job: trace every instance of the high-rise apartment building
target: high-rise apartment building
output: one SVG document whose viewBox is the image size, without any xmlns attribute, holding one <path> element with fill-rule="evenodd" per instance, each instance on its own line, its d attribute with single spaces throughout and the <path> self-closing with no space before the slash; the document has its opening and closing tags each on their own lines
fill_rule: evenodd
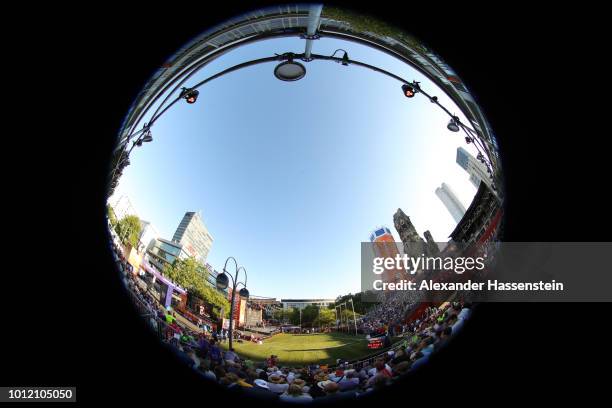
<svg viewBox="0 0 612 408">
<path fill-rule="evenodd" d="M 206 259 L 211 248 L 213 240 L 204 223 L 201 214 L 196 212 L 186 212 L 175 233 L 172 240 L 183 245 L 183 247 L 190 255 L 194 257 L 203 264 L 206 264 Z"/>
<path fill-rule="evenodd" d="M 470 177 L 470 181 L 477 189 L 481 180 L 492 190 L 492 180 L 487 170 L 486 165 L 473 156 L 462 147 L 458 147 L 457 150 L 456 163 L 468 173 Z"/>
<path fill-rule="evenodd" d="M 440 187 L 435 190 L 435 194 L 439 197 L 455 221 L 455 222 L 459 223 L 463 217 L 466 211 L 466 209 L 463 205 L 459 200 L 453 191 L 446 183 L 442 183 L 441 187 Z"/>
</svg>

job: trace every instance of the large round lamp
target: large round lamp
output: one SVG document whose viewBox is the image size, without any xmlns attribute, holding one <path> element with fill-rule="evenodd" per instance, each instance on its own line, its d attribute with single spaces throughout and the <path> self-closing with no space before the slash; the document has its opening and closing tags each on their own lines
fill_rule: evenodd
<svg viewBox="0 0 612 408">
<path fill-rule="evenodd" d="M 247 299 L 249 298 L 249 292 L 246 288 L 242 288 L 239 292 L 239 294 L 242 298 Z"/>
<path fill-rule="evenodd" d="M 229 280 L 228 276 L 224 273 L 222 273 L 216 276 L 216 287 L 221 290 L 223 290 L 227 288 L 229 284 Z"/>
<path fill-rule="evenodd" d="M 280 80 L 285 81 L 296 81 L 303 78 L 306 73 L 306 68 L 300 63 L 296 62 L 292 60 L 288 60 L 277 65 L 274 71 L 274 75 Z"/>
</svg>

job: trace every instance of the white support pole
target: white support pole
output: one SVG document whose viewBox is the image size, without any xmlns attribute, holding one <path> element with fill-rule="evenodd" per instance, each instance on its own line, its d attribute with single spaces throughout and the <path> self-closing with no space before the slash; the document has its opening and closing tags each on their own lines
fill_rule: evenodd
<svg viewBox="0 0 612 408">
<path fill-rule="evenodd" d="M 323 6 L 321 5 L 311 5 L 309 12 L 309 17 L 306 35 L 311 36 L 315 35 L 319 26 L 320 20 L 320 16 Z M 312 44 L 313 40 L 307 38 L 305 49 L 305 57 L 307 60 L 310 59 L 312 48 Z"/>
<path fill-rule="evenodd" d="M 355 331 L 355 335 L 357 335 L 357 330 L 356 319 L 356 315 L 354 309 L 354 303 L 352 297 L 350 300 L 352 307 L 353 314 L 354 318 Z"/>
</svg>

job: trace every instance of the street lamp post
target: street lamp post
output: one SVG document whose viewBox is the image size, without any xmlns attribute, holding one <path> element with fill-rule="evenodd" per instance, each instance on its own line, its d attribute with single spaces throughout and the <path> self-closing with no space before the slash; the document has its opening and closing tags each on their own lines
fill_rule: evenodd
<svg viewBox="0 0 612 408">
<path fill-rule="evenodd" d="M 247 272 L 245 268 L 241 266 L 239 267 L 234 257 L 228 257 L 223 268 L 223 273 L 219 274 L 216 279 L 216 287 L 222 290 L 228 288 L 230 279 L 232 284 L 231 288 L 232 292 L 231 295 L 229 325 L 229 349 L 232 350 L 233 340 L 233 314 L 235 301 L 236 289 L 240 283 L 244 286 L 239 292 L 239 296 L 242 298 L 249 299 L 249 292 L 247 289 Z M 235 274 L 233 277 L 227 270 L 227 263 L 231 258 L 235 264 Z M 245 275 L 245 282 L 239 282 L 238 278 L 240 270 L 243 270 Z"/>
</svg>

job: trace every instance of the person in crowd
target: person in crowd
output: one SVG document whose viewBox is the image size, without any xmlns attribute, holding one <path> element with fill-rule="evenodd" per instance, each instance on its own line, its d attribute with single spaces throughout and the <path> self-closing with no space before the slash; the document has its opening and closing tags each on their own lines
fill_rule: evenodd
<svg viewBox="0 0 612 408">
<path fill-rule="evenodd" d="M 276 374 L 272 374 L 274 375 L 269 376 L 268 382 L 267 382 L 269 390 L 277 394 L 281 394 L 287 391 L 287 390 L 289 386 L 286 382 L 284 378 L 281 376 Z"/>
<path fill-rule="evenodd" d="M 272 355 L 267 359 L 267 363 L 268 367 L 273 367 L 277 365 L 278 361 L 278 359 L 276 355 Z"/>
<path fill-rule="evenodd" d="M 296 384 L 291 384 L 287 389 L 287 391 L 280 395 L 280 400 L 287 402 L 303 402 L 312 401 L 313 398 L 309 394 L 304 392 L 302 387 Z"/>
<path fill-rule="evenodd" d="M 198 349 L 202 358 L 206 358 L 208 355 L 210 347 L 210 343 L 204 334 L 201 334 L 198 343 Z"/>
<path fill-rule="evenodd" d="M 377 375 L 371 378 L 373 379 L 368 383 L 366 390 L 375 391 L 384 389 L 385 386 L 389 384 L 389 378 L 383 375 Z"/>
<path fill-rule="evenodd" d="M 340 389 L 339 385 L 336 382 L 330 381 L 323 386 L 323 390 L 326 396 L 334 395 L 334 394 L 338 393 Z"/>
<path fill-rule="evenodd" d="M 238 358 L 233 348 L 230 348 L 229 350 L 224 353 L 224 358 L 225 360 L 231 362 L 229 363 L 234 363 Z"/>
<path fill-rule="evenodd" d="M 175 322 L 176 321 L 176 317 L 171 314 L 169 310 L 168 310 L 165 315 L 165 319 L 168 324 L 171 324 Z"/>
<path fill-rule="evenodd" d="M 349 369 L 344 372 L 344 376 L 337 382 L 339 386 L 341 391 L 344 391 L 356 389 L 359 387 L 360 382 L 354 369 Z"/>
<path fill-rule="evenodd" d="M 194 349 L 190 348 L 189 348 L 185 350 L 187 356 L 192 360 L 193 360 L 193 366 L 194 368 L 198 368 L 200 366 L 201 362 L 199 358 L 197 356 Z"/>
<path fill-rule="evenodd" d="M 202 360 L 199 367 L 199 370 L 202 376 L 207 379 L 214 381 L 218 380 L 215 374 L 211 369 L 211 365 L 210 360 L 206 359 Z"/>
<path fill-rule="evenodd" d="M 211 360 L 214 364 L 220 364 L 222 359 L 222 354 L 221 350 L 215 341 L 213 340 L 210 345 L 209 351 L 209 355 Z"/>
</svg>

